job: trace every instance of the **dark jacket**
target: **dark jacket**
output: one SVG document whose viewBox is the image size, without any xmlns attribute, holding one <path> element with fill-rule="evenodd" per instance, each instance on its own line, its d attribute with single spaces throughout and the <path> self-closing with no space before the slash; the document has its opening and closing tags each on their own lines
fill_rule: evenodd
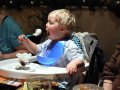
<svg viewBox="0 0 120 90">
<path fill-rule="evenodd" d="M 110 60 L 107 62 L 106 63 L 104 67 L 103 72 L 102 78 L 109 79 L 107 80 L 112 80 L 113 82 L 113 89 L 111 90 L 118 90 L 118 86 L 120 89 L 120 42 L 116 45 L 116 49 Z M 112 78 L 112 76 L 117 76 L 114 78 Z M 108 76 L 110 77 L 105 77 Z"/>
</svg>

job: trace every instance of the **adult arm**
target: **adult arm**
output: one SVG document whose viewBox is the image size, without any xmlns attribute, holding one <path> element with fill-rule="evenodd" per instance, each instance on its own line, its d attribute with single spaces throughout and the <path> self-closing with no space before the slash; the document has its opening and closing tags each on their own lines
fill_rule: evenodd
<svg viewBox="0 0 120 90">
<path fill-rule="evenodd" d="M 118 73 L 117 65 L 119 60 L 120 62 L 120 57 L 119 59 L 120 53 L 120 42 L 117 46 L 116 44 L 116 49 L 114 53 L 111 58 L 111 60 L 109 60 L 104 66 L 102 79 L 103 77 L 104 81 L 105 82 L 107 82 L 103 84 L 104 89 L 107 90 L 112 90 L 112 84 L 111 84 L 115 78 L 115 77 Z M 108 85 L 109 85 L 109 86 L 108 87 Z"/>
<path fill-rule="evenodd" d="M 16 51 L 12 53 L 4 54 L 0 53 L 0 60 L 8 59 L 15 58 L 16 58 L 16 54 L 19 53 L 26 53 L 24 52 L 29 53 L 29 51 L 23 46 L 25 45 L 20 45 L 15 48 Z"/>
<path fill-rule="evenodd" d="M 103 73 L 103 77 L 107 76 L 112 77 L 112 76 L 116 76 L 118 72 L 117 69 L 116 64 L 117 66 L 118 59 L 120 62 L 120 58 L 118 58 L 120 55 L 120 43 L 116 45 L 116 49 L 110 60 L 107 62 L 106 63 L 104 66 Z M 108 79 L 109 79 L 109 78 L 108 77 Z"/>
</svg>

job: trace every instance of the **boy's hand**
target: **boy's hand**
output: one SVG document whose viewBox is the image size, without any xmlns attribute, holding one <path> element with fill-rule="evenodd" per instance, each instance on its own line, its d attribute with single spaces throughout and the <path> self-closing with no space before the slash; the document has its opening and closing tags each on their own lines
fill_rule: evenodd
<svg viewBox="0 0 120 90">
<path fill-rule="evenodd" d="M 76 66 L 75 62 L 71 61 L 67 66 L 66 68 L 69 75 L 70 74 L 75 74 L 73 73 L 77 72 L 77 64 Z"/>
<path fill-rule="evenodd" d="M 68 72 L 68 74 L 73 74 L 77 72 L 77 66 L 83 64 L 83 61 L 77 59 L 75 60 L 74 60 L 69 63 L 68 64 L 66 68 L 66 69 Z"/>
<path fill-rule="evenodd" d="M 26 38 L 25 39 L 25 35 L 21 35 L 18 37 L 18 41 L 21 43 L 23 43 Z"/>
</svg>

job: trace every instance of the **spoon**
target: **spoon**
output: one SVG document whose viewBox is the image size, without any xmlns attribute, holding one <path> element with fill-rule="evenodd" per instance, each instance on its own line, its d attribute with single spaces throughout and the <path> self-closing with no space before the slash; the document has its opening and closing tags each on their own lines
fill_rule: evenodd
<svg viewBox="0 0 120 90">
<path fill-rule="evenodd" d="M 42 30 L 41 29 L 37 29 L 34 31 L 36 32 L 31 35 L 26 35 L 25 38 L 27 38 L 33 36 L 39 36 L 42 32 Z"/>
</svg>

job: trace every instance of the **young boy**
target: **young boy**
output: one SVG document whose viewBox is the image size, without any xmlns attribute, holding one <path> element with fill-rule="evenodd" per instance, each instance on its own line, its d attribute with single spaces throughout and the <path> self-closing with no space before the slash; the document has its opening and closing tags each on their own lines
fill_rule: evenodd
<svg viewBox="0 0 120 90">
<path fill-rule="evenodd" d="M 75 24 L 75 18 L 73 14 L 73 12 L 72 14 L 69 10 L 63 9 L 58 9 L 60 10 L 55 10 L 49 13 L 48 17 L 48 21 L 46 25 L 46 29 L 48 33 L 48 40 L 47 40 L 41 44 L 37 45 L 29 40 L 29 39 L 24 37 L 26 36 L 24 35 L 19 36 L 18 40 L 26 46 L 26 47 L 31 53 L 36 54 L 45 52 L 49 46 L 52 42 L 64 41 L 64 52 L 61 59 L 57 61 L 54 65 L 54 66 L 59 67 L 65 67 L 68 73 L 68 74 L 72 74 L 76 72 L 77 70 L 77 66 L 79 65 L 83 65 L 84 63 L 84 55 L 81 49 L 77 47 L 77 45 L 71 40 L 70 36 L 73 30 L 74 30 Z"/>
</svg>

